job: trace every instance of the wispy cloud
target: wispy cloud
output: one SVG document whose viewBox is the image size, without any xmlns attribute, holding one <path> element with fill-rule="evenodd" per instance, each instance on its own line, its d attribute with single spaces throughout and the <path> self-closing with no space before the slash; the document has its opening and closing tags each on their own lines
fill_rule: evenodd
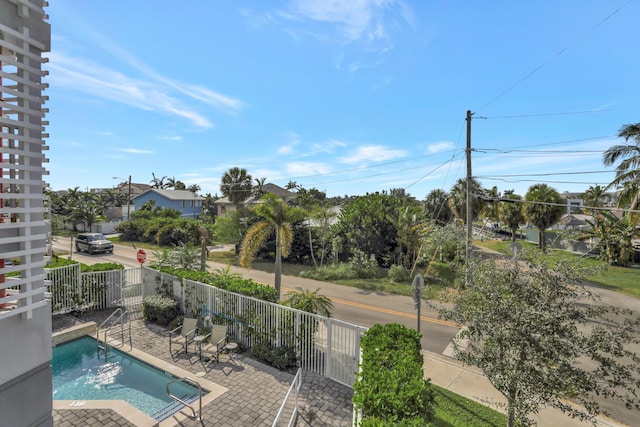
<svg viewBox="0 0 640 427">
<path fill-rule="evenodd" d="M 312 38 L 324 44 L 333 44 L 341 47 L 356 46 L 360 54 L 373 54 L 377 56 L 384 55 L 392 49 L 394 44 L 393 31 L 413 25 L 413 10 L 403 0 L 352 0 L 348 1 L 326 0 L 290 0 L 286 8 L 277 11 L 269 18 L 278 17 L 283 24 L 283 30 L 296 40 L 302 37 Z M 370 65 L 368 59 L 360 57 L 356 60 L 341 55 L 336 67 L 355 72 Z"/>
<path fill-rule="evenodd" d="M 126 148 L 122 149 L 118 149 L 118 151 L 124 152 L 132 154 L 152 154 L 155 152 L 148 150 L 144 150 L 133 148 Z"/>
<path fill-rule="evenodd" d="M 134 77 L 87 59 L 68 55 L 61 51 L 53 52 L 49 55 L 50 60 L 48 67 L 51 73 L 49 80 L 58 87 L 62 87 L 144 110 L 180 117 L 190 122 L 197 127 L 206 129 L 214 127 L 213 123 L 204 115 L 193 101 L 206 105 L 227 114 L 236 115 L 245 107 L 241 100 L 221 94 L 204 87 L 184 82 L 179 82 L 164 76 L 152 69 L 129 53 L 97 34 L 92 34 L 101 48 L 140 72 L 141 76 Z"/>
<path fill-rule="evenodd" d="M 400 0 L 360 0 L 342 1 L 320 0 L 292 0 L 287 11 L 283 16 L 303 21 L 308 20 L 331 25 L 339 32 L 344 40 L 348 42 L 359 41 L 371 42 L 388 39 L 386 24 L 390 14 L 396 12 L 406 21 L 410 23 L 414 20 L 410 7 Z"/>
<path fill-rule="evenodd" d="M 340 163 L 353 164 L 359 163 L 367 161 L 380 162 L 404 157 L 408 154 L 405 150 L 395 149 L 390 149 L 381 145 L 368 145 L 359 147 L 350 155 L 339 159 Z"/>
<path fill-rule="evenodd" d="M 285 165 L 285 169 L 287 173 L 291 176 L 304 176 L 331 173 L 331 167 L 325 163 L 307 162 L 290 162 Z"/>
<path fill-rule="evenodd" d="M 321 153 L 330 154 L 335 152 L 339 148 L 346 147 L 348 144 L 342 141 L 334 139 L 330 139 L 321 143 L 313 143 L 311 146 L 311 154 L 315 155 Z"/>
<path fill-rule="evenodd" d="M 182 141 L 183 139 L 183 137 L 178 135 L 173 135 L 175 136 L 161 136 L 156 138 L 160 140 L 175 141 Z"/>
<path fill-rule="evenodd" d="M 440 141 L 428 145 L 427 148 L 427 152 L 430 154 L 434 154 L 439 153 L 453 149 L 455 146 L 454 142 L 448 141 Z"/>
</svg>

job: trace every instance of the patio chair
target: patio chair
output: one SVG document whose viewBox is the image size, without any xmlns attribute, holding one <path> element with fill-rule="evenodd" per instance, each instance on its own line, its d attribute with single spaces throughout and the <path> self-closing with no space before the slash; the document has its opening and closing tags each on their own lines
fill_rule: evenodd
<svg viewBox="0 0 640 427">
<path fill-rule="evenodd" d="M 171 346 L 178 346 L 181 348 L 175 352 L 177 354 L 184 348 L 185 353 L 188 353 L 188 346 L 196 335 L 197 331 L 197 319 L 193 318 L 184 318 L 182 325 L 170 331 L 169 338 L 169 347 L 171 356 L 174 357 L 174 352 Z"/>
<path fill-rule="evenodd" d="M 202 344 L 200 349 L 201 351 L 201 359 L 203 354 L 205 355 L 209 355 L 209 360 L 207 364 L 212 362 L 215 359 L 218 363 L 220 353 L 224 350 L 228 340 L 227 331 L 228 327 L 224 325 L 213 325 L 210 333 L 205 338 L 207 341 Z"/>
</svg>

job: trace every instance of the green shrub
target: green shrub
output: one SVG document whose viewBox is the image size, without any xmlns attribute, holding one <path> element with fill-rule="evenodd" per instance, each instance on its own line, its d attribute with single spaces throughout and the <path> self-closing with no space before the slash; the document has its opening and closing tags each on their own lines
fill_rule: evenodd
<svg viewBox="0 0 640 427">
<path fill-rule="evenodd" d="M 99 272 L 104 271 L 123 270 L 124 266 L 117 263 L 110 262 L 106 263 L 101 263 L 90 265 L 81 264 L 81 272 Z"/>
<path fill-rule="evenodd" d="M 152 295 L 144 298 L 143 303 L 143 315 L 144 319 L 161 326 L 166 327 L 177 317 L 181 314 L 178 302 L 170 298 L 160 295 Z"/>
<path fill-rule="evenodd" d="M 434 399 L 429 380 L 424 379 L 423 366 L 424 361 L 420 351 L 420 333 L 394 323 L 383 325 L 375 325 L 367 331 L 361 341 L 362 354 L 361 369 L 354 384 L 353 402 L 357 410 L 361 410 L 363 423 L 370 418 L 375 418 L 396 424 L 402 422 L 412 426 L 416 418 L 421 418 L 424 424 L 432 420 L 434 412 Z"/>
<path fill-rule="evenodd" d="M 398 283 L 409 282 L 411 281 L 410 272 L 404 267 L 400 265 L 392 265 L 388 271 L 388 278 L 392 281 Z"/>
<path fill-rule="evenodd" d="M 348 279 L 356 279 L 357 275 L 350 265 L 342 263 L 338 263 L 338 264 L 322 265 L 309 270 L 305 270 L 300 273 L 300 277 L 313 279 L 323 281 L 328 281 Z"/>
<path fill-rule="evenodd" d="M 349 261 L 349 265 L 356 274 L 357 278 L 361 278 L 366 279 L 371 278 L 375 278 L 378 276 L 379 266 L 374 256 L 371 256 L 359 250 L 355 250 L 353 256 Z"/>
</svg>

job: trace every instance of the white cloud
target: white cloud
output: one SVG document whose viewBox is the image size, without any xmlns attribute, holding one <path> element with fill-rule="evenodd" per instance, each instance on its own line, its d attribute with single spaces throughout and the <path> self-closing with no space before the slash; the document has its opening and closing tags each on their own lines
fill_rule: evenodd
<svg viewBox="0 0 640 427">
<path fill-rule="evenodd" d="M 320 174 L 326 174 L 331 172 L 331 167 L 325 163 L 305 162 L 290 162 L 285 165 L 285 169 L 287 173 L 291 176 L 304 176 Z"/>
<path fill-rule="evenodd" d="M 278 148 L 277 153 L 280 154 L 288 154 L 292 152 L 293 152 L 293 146 L 291 145 L 285 145 Z"/>
<path fill-rule="evenodd" d="M 319 153 L 323 153 L 330 154 L 335 152 L 339 148 L 345 147 L 349 144 L 335 139 L 330 139 L 321 143 L 315 143 L 311 145 L 311 154 L 314 155 Z"/>
<path fill-rule="evenodd" d="M 144 150 L 133 148 L 127 148 L 123 149 L 118 149 L 118 151 L 120 151 L 133 154 L 153 154 L 153 151 L 148 150 Z"/>
<path fill-rule="evenodd" d="M 183 139 L 183 137 L 178 135 L 173 135 L 175 136 L 161 136 L 156 138 L 162 140 L 175 141 L 182 141 Z"/>
<path fill-rule="evenodd" d="M 349 156 L 340 158 L 340 163 L 352 164 L 359 163 L 366 161 L 380 162 L 403 157 L 407 155 L 406 150 L 390 149 L 380 145 L 368 145 L 366 146 L 362 146 L 357 148 L 354 153 Z"/>
<path fill-rule="evenodd" d="M 442 141 L 430 144 L 429 144 L 427 148 L 427 152 L 431 154 L 439 153 L 453 149 L 455 146 L 454 142 L 448 141 Z"/>
</svg>

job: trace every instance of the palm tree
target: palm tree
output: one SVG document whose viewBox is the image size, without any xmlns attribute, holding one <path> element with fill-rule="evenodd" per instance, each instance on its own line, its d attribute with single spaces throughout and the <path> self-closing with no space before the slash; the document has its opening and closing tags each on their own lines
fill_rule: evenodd
<svg viewBox="0 0 640 427">
<path fill-rule="evenodd" d="M 433 189 L 426 197 L 422 203 L 425 216 L 436 221 L 441 226 L 449 223 L 454 216 L 452 211 L 448 203 L 449 198 L 449 194 L 445 191 L 441 189 Z"/>
<path fill-rule="evenodd" d="M 586 207 L 585 210 L 586 212 L 593 213 L 594 210 L 588 209 L 590 207 L 601 207 L 605 193 L 605 188 L 598 185 L 590 186 L 582 195 L 583 200 Z"/>
<path fill-rule="evenodd" d="M 519 202 L 505 202 L 506 199 L 511 200 L 518 201 L 522 200 L 522 196 L 514 193 L 514 190 L 506 190 L 502 198 L 502 202 L 499 206 L 498 212 L 500 221 L 511 231 L 512 237 L 512 242 L 515 242 L 516 238 L 516 233 L 520 225 L 526 221 L 523 211 L 523 205 Z"/>
<path fill-rule="evenodd" d="M 152 188 L 161 189 L 166 189 L 170 187 L 172 185 L 168 182 L 165 182 L 166 176 L 159 178 L 154 175 L 156 174 L 152 172 L 152 180 L 150 181 L 151 185 Z"/>
<path fill-rule="evenodd" d="M 265 177 L 261 177 L 263 178 L 256 178 L 253 180 L 257 183 L 256 184 L 253 189 L 253 193 L 255 197 L 261 198 L 264 193 L 263 187 L 267 178 Z"/>
<path fill-rule="evenodd" d="M 625 139 L 626 144 L 615 145 L 606 150 L 603 156 L 603 162 L 605 166 L 610 166 L 621 160 L 616 169 L 616 177 L 605 189 L 616 188 L 628 188 L 634 187 L 640 189 L 639 183 L 640 181 L 640 123 L 623 126 L 619 132 L 618 136 Z M 629 209 L 633 210 L 637 209 L 640 197 L 636 194 L 626 199 L 631 202 Z M 633 183 L 630 187 L 628 183 Z"/>
<path fill-rule="evenodd" d="M 331 313 L 334 307 L 332 302 L 328 297 L 318 294 L 319 289 L 312 291 L 300 287 L 296 287 L 297 291 L 288 292 L 284 301 L 283 302 L 284 305 L 310 313 L 317 314 L 327 317 L 331 317 Z"/>
<path fill-rule="evenodd" d="M 466 222 L 466 207 L 467 189 L 466 178 L 460 178 L 454 185 L 450 191 L 449 196 L 449 205 L 459 222 Z M 472 220 L 476 219 L 486 203 L 480 198 L 476 195 L 482 195 L 484 191 L 480 183 L 475 178 L 471 178 L 472 214 Z"/>
<path fill-rule="evenodd" d="M 530 187 L 525 197 L 526 201 L 533 202 L 525 205 L 525 216 L 539 231 L 539 247 L 546 252 L 546 241 L 545 230 L 557 222 L 566 210 L 566 206 L 557 206 L 564 202 L 557 190 L 545 184 L 535 184 Z"/>
<path fill-rule="evenodd" d="M 252 178 L 250 174 L 248 174 L 246 169 L 237 167 L 233 167 L 223 174 L 220 187 L 222 194 L 228 198 L 230 202 L 236 206 L 236 209 L 239 209 L 240 205 L 251 196 L 252 190 Z"/>
<path fill-rule="evenodd" d="M 251 210 L 263 219 L 250 227 L 241 243 L 239 262 L 242 267 L 249 268 L 252 260 L 271 234 L 275 232 L 276 247 L 275 258 L 275 277 L 274 286 L 277 292 L 277 298 L 280 299 L 281 290 L 282 256 L 287 257 L 291 248 L 293 237 L 293 223 L 304 218 L 305 212 L 300 208 L 290 206 L 277 196 L 268 192 L 261 198 L 259 203 L 251 207 Z"/>
</svg>

